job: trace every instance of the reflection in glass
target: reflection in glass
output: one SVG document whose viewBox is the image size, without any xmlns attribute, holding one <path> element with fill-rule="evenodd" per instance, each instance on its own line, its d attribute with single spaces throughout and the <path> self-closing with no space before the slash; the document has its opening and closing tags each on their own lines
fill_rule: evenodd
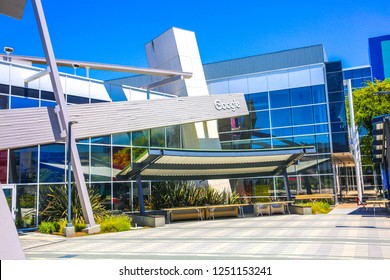
<svg viewBox="0 0 390 280">
<path fill-rule="evenodd" d="M 320 135 L 316 135 L 316 147 L 317 153 L 330 153 L 330 146 L 329 135 L 327 134 L 324 134 Z"/>
<path fill-rule="evenodd" d="M 272 135 L 273 137 L 277 137 L 292 136 L 292 127 L 288 127 L 284 128 L 272 129 Z"/>
<path fill-rule="evenodd" d="M 287 137 L 285 138 L 274 138 L 272 139 L 273 147 L 274 148 L 294 147 L 297 145 L 293 142 L 293 138 L 291 137 Z"/>
<path fill-rule="evenodd" d="M 4 95 L 0 95 L 0 110 L 3 109 L 8 109 L 9 107 L 8 108 L 9 104 L 9 97 Z"/>
<path fill-rule="evenodd" d="M 314 126 L 308 125 L 310 126 L 297 126 L 293 127 L 293 131 L 294 135 L 301 135 L 310 134 L 314 134 Z"/>
<path fill-rule="evenodd" d="M 28 108 L 35 107 L 39 107 L 39 100 L 35 99 L 25 98 L 21 97 L 17 97 L 11 96 L 11 109 L 22 108 Z"/>
<path fill-rule="evenodd" d="M 6 184 L 7 182 L 7 150 L 4 150 L 0 151 L 0 184 Z"/>
<path fill-rule="evenodd" d="M 53 144 L 51 145 L 41 145 L 40 150 L 40 182 L 65 182 L 65 144 Z"/>
<path fill-rule="evenodd" d="M 36 212 L 37 204 L 36 206 L 37 200 L 37 185 L 29 185 L 23 186 L 17 186 L 16 214 L 16 219 L 15 221 L 17 228 L 29 228 L 36 227 Z"/>
<path fill-rule="evenodd" d="M 149 130 L 144 130 L 142 131 L 138 131 L 132 132 L 132 136 L 133 146 L 138 146 L 145 147 L 149 146 Z"/>
<path fill-rule="evenodd" d="M 112 158 L 113 174 L 114 180 L 126 180 L 128 179 L 127 174 L 128 170 L 131 166 L 131 148 L 129 147 L 113 147 Z"/>
<path fill-rule="evenodd" d="M 299 125 L 310 124 L 314 123 L 313 118 L 313 110 L 312 106 L 306 106 L 302 107 L 292 108 L 292 112 L 293 118 L 292 117 L 293 123 L 293 125 Z"/>
<path fill-rule="evenodd" d="M 250 110 L 259 110 L 268 109 L 269 104 L 268 99 L 268 93 L 266 92 L 260 92 L 262 93 L 247 94 L 246 96 L 249 102 L 253 102 L 253 108 Z"/>
<path fill-rule="evenodd" d="M 106 136 L 103 136 L 99 137 L 91 138 L 91 143 L 94 144 L 109 144 L 111 143 L 111 139 L 110 135 Z"/>
<path fill-rule="evenodd" d="M 172 126 L 166 127 L 166 137 L 167 145 L 165 145 L 169 148 L 181 148 L 181 143 L 180 126 L 178 125 L 176 126 Z"/>
<path fill-rule="evenodd" d="M 317 86 L 312 86 L 312 91 L 313 103 L 322 103 L 326 102 L 325 91 L 324 87 L 323 85 L 319 85 Z"/>
<path fill-rule="evenodd" d="M 111 175 L 111 158 L 110 147 L 104 146 L 91 145 L 91 181 L 111 181 L 112 176 Z"/>
<path fill-rule="evenodd" d="M 115 211 L 119 211 L 119 213 L 125 212 L 129 212 L 131 211 L 131 207 L 130 203 L 131 199 L 131 182 L 127 182 L 123 183 L 114 183 L 113 186 L 113 210 Z"/>
<path fill-rule="evenodd" d="M 9 156 L 10 164 L 9 173 L 9 177 L 10 183 L 37 183 L 37 161 L 38 147 L 31 147 L 29 148 L 25 148 L 10 150 Z"/>
<path fill-rule="evenodd" d="M 292 106 L 296 106 L 303 105 L 312 104 L 311 88 L 309 87 L 304 87 L 302 88 L 296 88 L 290 89 L 291 100 L 291 104 Z"/>
<path fill-rule="evenodd" d="M 91 183 L 90 187 L 95 189 L 97 194 L 98 193 L 99 193 L 103 202 L 104 207 L 108 210 L 110 211 L 114 209 L 112 209 L 113 203 L 113 199 L 111 191 L 111 183 Z"/>
<path fill-rule="evenodd" d="M 290 107 L 285 109 L 271 110 L 271 117 L 272 127 L 276 127 L 291 126 L 291 111 Z"/>
<path fill-rule="evenodd" d="M 115 145 L 122 145 L 127 146 L 131 145 L 131 133 L 121 133 L 119 134 L 113 134 L 112 137 L 112 144 Z"/>
<path fill-rule="evenodd" d="M 327 106 L 325 105 L 315 105 L 314 107 L 313 105 L 314 115 L 314 119 L 315 123 L 323 123 L 327 122 Z"/>
<path fill-rule="evenodd" d="M 150 141 L 151 147 L 165 147 L 165 129 L 163 128 L 156 128 L 150 130 Z"/>
<path fill-rule="evenodd" d="M 270 104 L 271 108 L 275 108 L 288 107 L 291 105 L 290 102 L 290 95 L 289 90 L 279 90 L 277 91 L 271 91 L 270 94 Z"/>
<path fill-rule="evenodd" d="M 89 176 L 90 172 L 89 167 L 89 146 L 87 145 L 81 144 L 77 144 L 77 147 L 80 158 L 81 163 L 84 176 L 86 181 L 88 182 L 89 180 Z"/>
<path fill-rule="evenodd" d="M 249 114 L 249 117 L 251 121 L 252 127 L 253 129 L 257 129 L 268 128 L 270 127 L 269 112 L 270 111 L 261 111 L 257 112 L 253 112 Z"/>
</svg>

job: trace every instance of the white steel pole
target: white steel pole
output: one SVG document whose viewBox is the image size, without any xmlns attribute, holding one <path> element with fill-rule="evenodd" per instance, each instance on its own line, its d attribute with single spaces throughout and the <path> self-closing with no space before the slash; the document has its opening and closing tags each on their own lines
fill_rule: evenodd
<svg viewBox="0 0 390 280">
<path fill-rule="evenodd" d="M 357 140 L 358 134 L 355 126 L 354 113 L 352 90 L 351 81 L 349 78 L 347 81 L 348 96 L 350 113 L 351 130 L 352 138 L 353 153 L 355 162 L 355 173 L 358 196 L 359 201 L 362 202 L 362 193 L 363 195 L 362 186 L 362 181 L 361 174 L 362 176 L 361 167 L 360 154 L 360 150 L 358 146 L 358 138 Z"/>
</svg>

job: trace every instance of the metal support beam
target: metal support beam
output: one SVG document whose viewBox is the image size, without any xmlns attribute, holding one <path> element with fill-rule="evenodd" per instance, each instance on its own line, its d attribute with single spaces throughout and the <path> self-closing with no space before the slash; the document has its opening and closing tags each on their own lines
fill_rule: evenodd
<svg viewBox="0 0 390 280">
<path fill-rule="evenodd" d="M 291 191 L 288 183 L 288 176 L 287 169 L 285 168 L 283 168 L 283 176 L 284 184 L 287 194 L 287 199 L 288 201 L 292 201 Z"/>
<path fill-rule="evenodd" d="M 24 82 L 26 84 L 27 84 L 33 81 L 43 77 L 47 75 L 48 74 L 50 74 L 50 67 L 47 68 L 47 69 L 37 73 L 37 74 L 32 75 L 32 76 L 25 79 Z"/>
<path fill-rule="evenodd" d="M 178 75 L 176 76 L 175 76 L 161 80 L 157 82 L 152 83 L 141 87 L 142 88 L 149 90 L 154 88 L 162 86 L 167 84 L 178 80 L 182 80 L 184 79 L 183 75 Z"/>
<path fill-rule="evenodd" d="M 136 179 L 138 191 L 138 198 L 139 202 L 140 212 L 141 215 L 145 215 L 144 195 L 143 191 L 142 182 L 141 178 L 140 171 L 136 173 Z"/>
<path fill-rule="evenodd" d="M 56 101 L 60 110 L 58 115 L 63 128 L 65 128 L 68 134 L 68 129 L 69 117 L 63 91 L 61 86 L 59 74 L 50 38 L 41 2 L 40 0 L 32 0 L 32 4 L 34 11 L 41 39 L 47 63 L 50 68 L 50 77 Z M 87 226 L 85 231 L 89 233 L 100 232 L 100 226 L 96 225 L 93 214 L 88 192 L 86 185 L 79 155 L 74 136 L 67 145 L 71 145 L 71 152 L 72 164 L 78 192 L 83 212 L 83 216 Z"/>
</svg>

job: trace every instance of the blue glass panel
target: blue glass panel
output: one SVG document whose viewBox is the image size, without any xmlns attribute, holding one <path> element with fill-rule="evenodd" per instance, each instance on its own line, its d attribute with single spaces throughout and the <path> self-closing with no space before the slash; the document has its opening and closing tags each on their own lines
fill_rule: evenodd
<svg viewBox="0 0 390 280">
<path fill-rule="evenodd" d="M 317 105 L 313 106 L 314 115 L 314 119 L 315 123 L 324 123 L 328 122 L 327 117 L 327 107 L 324 103 L 324 105 Z"/>
<path fill-rule="evenodd" d="M 288 107 L 291 105 L 290 102 L 290 95 L 289 90 L 279 90 L 277 91 L 271 91 L 270 94 L 270 104 L 271 108 L 275 108 Z"/>
<path fill-rule="evenodd" d="M 264 139 L 260 140 L 256 140 L 252 141 L 252 149 L 270 149 L 271 147 L 271 140 L 269 139 Z"/>
<path fill-rule="evenodd" d="M 335 122 L 346 121 L 345 109 L 345 105 L 344 102 L 337 102 L 335 103 L 329 103 L 330 118 L 331 122 Z"/>
<path fill-rule="evenodd" d="M 315 133 L 324 133 L 329 132 L 329 128 L 327 124 L 322 124 L 320 125 L 315 125 Z"/>
<path fill-rule="evenodd" d="M 362 77 L 362 73 L 361 69 L 356 69 L 352 70 L 352 77 L 355 78 L 360 78 Z"/>
<path fill-rule="evenodd" d="M 334 152 L 347 152 L 349 151 L 348 138 L 348 134 L 346 133 L 332 133 L 333 151 Z"/>
<path fill-rule="evenodd" d="M 14 95 L 22 96 L 27 97 L 35 98 L 39 98 L 39 90 L 27 88 L 19 87 L 15 86 L 11 86 L 11 94 Z"/>
<path fill-rule="evenodd" d="M 325 134 L 321 135 L 316 135 L 316 147 L 317 153 L 330 153 L 330 143 L 329 136 L 328 134 Z"/>
<path fill-rule="evenodd" d="M 40 182 L 56 182 L 60 183 L 65 181 L 65 144 L 54 144 L 50 145 L 42 145 L 40 149 Z"/>
<path fill-rule="evenodd" d="M 250 101 L 254 102 L 252 103 L 253 109 L 250 110 L 257 110 L 268 109 L 269 102 L 268 101 L 268 93 L 266 92 L 260 92 L 262 93 L 249 94 L 247 95 L 249 103 Z"/>
<path fill-rule="evenodd" d="M 371 77 L 371 68 L 367 67 L 368 68 L 363 68 L 362 71 L 362 77 Z"/>
<path fill-rule="evenodd" d="M 264 130 L 255 130 L 251 131 L 252 137 L 252 139 L 267 138 L 271 137 L 270 136 L 270 130 L 268 129 Z"/>
<path fill-rule="evenodd" d="M 250 117 L 252 125 L 252 128 L 255 129 L 268 128 L 270 127 L 269 112 L 267 111 L 259 111 L 261 112 L 256 112 L 250 113 L 249 117 Z"/>
<path fill-rule="evenodd" d="M 294 106 L 303 105 L 312 104 L 311 87 L 304 87 L 302 88 L 296 88 L 290 89 L 291 101 L 291 105 Z"/>
<path fill-rule="evenodd" d="M 352 77 L 352 70 L 346 70 L 348 71 L 343 71 L 343 75 L 344 79 L 351 79 Z"/>
<path fill-rule="evenodd" d="M 0 109 L 6 109 L 10 108 L 8 107 L 9 105 L 9 96 L 1 95 L 0 96 Z"/>
<path fill-rule="evenodd" d="M 9 85 L 1 84 L 0 85 L 0 93 L 7 94 L 9 94 Z"/>
<path fill-rule="evenodd" d="M 41 107 L 54 107 L 56 106 L 56 102 L 47 101 L 43 100 L 41 100 Z"/>
<path fill-rule="evenodd" d="M 9 177 L 10 183 L 37 183 L 37 176 L 38 170 L 37 166 L 38 156 L 38 147 L 31 147 L 29 148 L 25 148 L 10 150 L 9 161 L 10 159 Z"/>
<path fill-rule="evenodd" d="M 328 92 L 341 91 L 343 90 L 343 80 L 342 73 L 340 72 L 334 72 L 336 73 L 327 74 L 327 78 Z"/>
<path fill-rule="evenodd" d="M 337 132 L 342 132 L 347 131 L 347 123 L 345 122 L 338 122 L 336 123 L 331 123 L 331 129 L 332 133 Z"/>
<path fill-rule="evenodd" d="M 272 139 L 273 147 L 274 148 L 293 147 L 296 146 L 294 142 L 292 137 L 288 137 L 286 138 L 274 138 Z"/>
<path fill-rule="evenodd" d="M 289 108 L 285 109 L 271 110 L 271 113 L 272 127 L 276 127 L 291 126 L 291 110 L 292 109 Z"/>
<path fill-rule="evenodd" d="M 26 108 L 35 107 L 39 107 L 39 100 L 27 98 L 16 97 L 12 96 L 11 99 L 11 109 L 20 108 Z"/>
<path fill-rule="evenodd" d="M 134 146 L 138 146 L 145 147 L 149 146 L 149 130 L 144 130 L 142 131 L 138 131 L 132 132 L 132 145 Z"/>
<path fill-rule="evenodd" d="M 89 104 L 89 98 L 77 96 L 69 95 L 67 95 L 67 102 L 70 104 Z"/>
<path fill-rule="evenodd" d="M 84 144 L 90 143 L 90 138 L 87 138 L 83 139 L 79 139 L 75 141 L 78 143 L 86 143 Z"/>
<path fill-rule="evenodd" d="M 55 101 L 55 97 L 53 92 L 45 91 L 42 90 L 41 93 L 41 99 L 43 99 Z"/>
<path fill-rule="evenodd" d="M 293 131 L 294 135 L 298 135 L 313 134 L 315 133 L 314 126 L 310 126 L 312 125 L 308 126 L 297 126 L 293 127 Z"/>
<path fill-rule="evenodd" d="M 333 92 L 329 92 L 328 97 L 329 95 L 329 102 L 334 102 L 341 101 L 345 100 L 344 91 L 335 91 Z"/>
<path fill-rule="evenodd" d="M 290 127 L 285 128 L 273 129 L 272 130 L 272 135 L 273 137 L 277 137 L 292 136 L 292 128 Z"/>
<path fill-rule="evenodd" d="M 127 146 L 131 144 L 131 139 L 130 141 L 131 134 L 129 133 L 122 133 L 118 134 L 113 134 L 112 137 L 112 144 L 115 145 L 125 145 Z"/>
<path fill-rule="evenodd" d="M 318 85 L 316 86 L 312 86 L 312 91 L 313 103 L 325 103 L 326 101 L 325 93 L 325 89 L 323 85 Z"/>
<path fill-rule="evenodd" d="M 122 101 L 127 101 L 127 98 L 123 89 L 121 86 L 104 84 L 108 92 L 110 97 L 113 102 Z"/>
<path fill-rule="evenodd" d="M 298 146 L 314 146 L 315 142 L 315 136 L 313 135 L 311 136 L 304 136 L 294 137 L 294 141 L 297 147 Z"/>
<path fill-rule="evenodd" d="M 314 123 L 313 116 L 313 107 L 311 106 L 306 106 L 304 107 L 292 108 L 293 124 L 294 125 L 299 125 L 310 124 Z"/>
<path fill-rule="evenodd" d="M 111 142 L 111 137 L 109 136 L 103 136 L 99 137 L 91 138 L 91 143 L 94 144 L 110 144 Z"/>
</svg>

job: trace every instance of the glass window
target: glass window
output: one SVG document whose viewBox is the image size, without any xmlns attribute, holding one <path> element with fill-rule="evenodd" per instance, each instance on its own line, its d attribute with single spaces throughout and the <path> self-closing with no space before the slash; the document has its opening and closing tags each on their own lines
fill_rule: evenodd
<svg viewBox="0 0 390 280">
<path fill-rule="evenodd" d="M 7 150 L 4 150 L 0 151 L 0 184 L 6 184 L 7 182 Z"/>
<path fill-rule="evenodd" d="M 289 72 L 289 87 L 292 88 L 308 86 L 310 86 L 311 79 L 310 76 L 310 68 L 308 67 L 301 67 L 299 68 L 291 69 L 287 72 Z"/>
<path fill-rule="evenodd" d="M 130 200 L 131 202 L 131 182 L 126 182 L 124 183 L 114 183 L 113 186 L 113 210 L 115 211 L 119 211 L 120 213 L 124 212 L 128 212 L 131 211 Z"/>
<path fill-rule="evenodd" d="M 269 112 L 270 111 L 260 111 L 258 112 L 254 112 L 249 114 L 249 118 L 250 118 L 252 124 L 252 128 L 255 129 L 269 128 L 270 127 Z"/>
<path fill-rule="evenodd" d="M 132 136 L 133 146 L 143 146 L 148 147 L 149 145 L 149 130 L 144 130 L 142 131 L 138 131 L 132 132 Z"/>
<path fill-rule="evenodd" d="M 56 102 L 52 102 L 43 100 L 41 100 L 41 105 L 39 106 L 44 107 L 54 107 L 56 106 Z"/>
<path fill-rule="evenodd" d="M 166 146 L 169 148 L 181 148 L 181 147 L 180 126 L 178 125 L 176 126 L 172 126 L 166 127 L 166 142 L 167 140 Z"/>
<path fill-rule="evenodd" d="M 270 130 L 268 129 L 264 130 L 253 130 L 247 133 L 251 133 L 252 134 L 251 138 L 253 139 L 264 138 L 270 138 L 271 134 L 270 136 Z"/>
<path fill-rule="evenodd" d="M 135 147 L 133 148 L 132 149 L 132 163 L 136 163 L 139 160 L 145 155 L 148 153 L 148 148 L 140 147 Z"/>
<path fill-rule="evenodd" d="M 328 92 L 341 91 L 343 90 L 343 79 L 342 74 L 341 72 L 337 72 L 335 73 L 327 74 L 327 78 Z"/>
<path fill-rule="evenodd" d="M 263 139 L 259 140 L 253 140 L 252 143 L 252 149 L 268 149 L 272 148 L 271 143 L 271 139 Z"/>
<path fill-rule="evenodd" d="M 165 129 L 163 128 L 156 128 L 150 130 L 150 137 L 151 147 L 165 147 Z"/>
<path fill-rule="evenodd" d="M 318 170 L 320 174 L 332 173 L 332 169 L 331 160 L 329 156 L 317 156 L 318 164 Z M 322 186 L 325 187 L 327 186 Z"/>
<path fill-rule="evenodd" d="M 14 95 L 28 97 L 35 98 L 39 98 L 39 90 L 27 88 L 19 87 L 15 86 L 11 86 L 11 94 Z"/>
<path fill-rule="evenodd" d="M 91 145 L 91 181 L 111 181 L 112 176 L 111 175 L 111 154 L 110 147 L 103 146 Z"/>
<path fill-rule="evenodd" d="M 274 138 L 272 139 L 273 147 L 274 148 L 294 147 L 296 146 L 294 142 L 292 137 L 287 137 L 285 138 Z"/>
<path fill-rule="evenodd" d="M 294 135 L 301 135 L 310 134 L 314 134 L 314 126 L 310 126 L 312 125 L 308 126 L 297 126 L 293 127 L 293 131 Z"/>
<path fill-rule="evenodd" d="M 309 87 L 305 87 L 301 88 L 296 88 L 290 89 L 291 101 L 291 105 L 294 106 L 303 105 L 312 104 L 311 88 Z"/>
<path fill-rule="evenodd" d="M 222 81 L 219 81 L 211 83 L 208 84 L 208 87 L 210 94 L 225 94 L 229 92 L 228 83 L 227 79 Z"/>
<path fill-rule="evenodd" d="M 299 125 L 310 124 L 314 123 L 313 116 L 313 107 L 311 106 L 306 106 L 302 107 L 292 108 L 293 121 L 293 125 Z"/>
<path fill-rule="evenodd" d="M 51 145 L 41 145 L 40 152 L 40 182 L 65 182 L 65 144 L 53 144 Z"/>
<path fill-rule="evenodd" d="M 260 75 L 256 75 L 248 77 L 248 88 L 249 92 L 258 92 L 267 91 L 268 88 L 267 87 L 268 81 L 267 83 L 267 78 L 266 74 L 258 74 Z"/>
<path fill-rule="evenodd" d="M 91 185 L 90 187 L 96 190 L 96 193 L 99 193 L 103 202 L 105 208 L 110 211 L 111 210 L 112 210 L 113 199 L 111 191 L 111 183 L 91 183 Z"/>
<path fill-rule="evenodd" d="M 10 96 L 0 95 L 0 109 L 9 109 L 9 97 Z"/>
<path fill-rule="evenodd" d="M 89 179 L 89 176 L 90 172 L 89 167 L 90 169 L 89 162 L 90 164 L 89 149 L 89 145 L 79 144 L 77 144 L 77 148 L 79 153 L 81 164 L 85 179 L 88 183 Z"/>
<path fill-rule="evenodd" d="M 9 94 L 9 85 L 1 84 L 0 85 L 0 93 L 7 94 Z"/>
<path fill-rule="evenodd" d="M 291 126 L 291 110 L 292 109 L 289 108 L 285 109 L 271 110 L 271 115 L 272 127 L 276 127 Z"/>
<path fill-rule="evenodd" d="M 11 109 L 22 108 L 39 107 L 39 100 L 35 99 L 25 98 L 20 97 L 16 97 L 12 96 L 11 99 Z"/>
<path fill-rule="evenodd" d="M 338 122 L 336 123 L 331 123 L 331 129 L 332 133 L 337 132 L 342 132 L 347 131 L 347 123 L 345 122 Z"/>
<path fill-rule="evenodd" d="M 311 66 L 310 69 L 310 75 L 311 85 L 321 85 L 325 84 L 324 74 L 324 70 L 322 65 L 319 65 L 315 66 Z"/>
<path fill-rule="evenodd" d="M 244 78 L 235 78 L 229 79 L 228 84 L 229 82 L 229 92 L 232 93 L 248 93 L 248 86 L 247 79 L 246 77 Z"/>
<path fill-rule="evenodd" d="M 36 223 L 37 195 L 37 185 L 27 185 L 25 186 L 17 186 L 16 219 L 15 221 L 17 228 L 29 228 L 36 227 Z"/>
<path fill-rule="evenodd" d="M 336 102 L 334 103 L 329 103 L 330 118 L 331 122 L 335 122 L 346 121 L 345 109 L 345 105 L 344 102 Z"/>
<path fill-rule="evenodd" d="M 348 134 L 346 133 L 332 133 L 333 151 L 334 152 L 347 152 L 349 151 L 348 138 Z"/>
<path fill-rule="evenodd" d="M 342 71 L 342 69 L 341 62 L 339 61 L 335 62 L 330 62 L 325 64 L 326 66 L 326 72 L 330 73 L 331 72 L 335 72 Z"/>
<path fill-rule="evenodd" d="M 290 95 L 289 90 L 280 90 L 278 91 L 274 91 L 270 92 L 270 104 L 271 108 L 275 108 L 288 107 L 291 105 L 290 102 Z"/>
<path fill-rule="evenodd" d="M 41 93 L 41 98 L 44 99 L 48 100 L 55 101 L 55 97 L 53 92 L 45 91 L 42 90 Z"/>
<path fill-rule="evenodd" d="M 294 141 L 297 147 L 298 146 L 314 146 L 315 144 L 315 136 L 313 135 L 309 136 L 302 136 L 294 137 Z"/>
<path fill-rule="evenodd" d="M 272 135 L 273 137 L 277 137 L 292 136 L 292 128 L 290 127 L 285 128 L 273 129 L 272 130 Z"/>
<path fill-rule="evenodd" d="M 274 71 L 268 74 L 268 86 L 269 90 L 276 90 L 289 88 L 289 85 L 288 72 L 283 70 L 281 71 Z"/>
<path fill-rule="evenodd" d="M 322 124 L 320 125 L 315 125 L 315 133 L 325 133 L 329 132 L 328 125 L 326 124 Z"/>
<path fill-rule="evenodd" d="M 110 144 L 111 142 L 111 137 L 109 136 L 103 136 L 99 137 L 91 138 L 91 143 L 94 144 Z"/>
<path fill-rule="evenodd" d="M 296 166 L 297 170 L 297 173 L 302 174 L 316 174 L 317 170 L 317 161 L 316 156 L 304 156 L 299 160 L 299 164 Z M 305 190 L 311 189 L 311 187 L 309 183 L 309 178 L 311 177 L 302 176 L 303 181 L 302 179 L 301 183 L 302 189 L 307 189 Z"/>
<path fill-rule="evenodd" d="M 10 161 L 9 176 L 10 183 L 37 183 L 37 161 L 38 147 L 28 147 L 30 148 L 25 148 L 10 150 L 10 154 L 9 161 Z"/>
<path fill-rule="evenodd" d="M 363 68 L 362 71 L 362 77 L 371 77 L 371 68 L 367 67 L 368 68 Z"/>
<path fill-rule="evenodd" d="M 251 110 L 257 110 L 268 109 L 269 104 L 268 99 L 268 93 L 266 92 L 259 92 L 261 93 L 248 94 L 247 97 L 249 102 L 252 101 L 253 103 L 252 107 L 250 108 L 254 108 Z"/>
<path fill-rule="evenodd" d="M 127 172 L 130 167 L 131 163 L 131 148 L 129 147 L 113 147 L 112 155 L 112 159 L 113 173 L 114 180 L 128 180 Z"/>
<path fill-rule="evenodd" d="M 316 152 L 319 153 L 330 153 L 330 145 L 329 136 L 328 134 L 325 134 L 321 135 L 316 135 Z"/>
<path fill-rule="evenodd" d="M 112 144 L 115 145 L 122 145 L 127 146 L 131 145 L 131 133 L 121 133 L 119 134 L 113 134 L 112 137 Z"/>
<path fill-rule="evenodd" d="M 234 120 L 233 118 L 233 121 L 229 118 L 225 119 L 222 119 L 218 120 L 218 130 L 220 133 L 223 132 L 227 132 L 231 131 L 231 124 Z"/>
<path fill-rule="evenodd" d="M 359 79 L 355 79 L 351 80 L 352 89 L 353 88 L 360 88 L 365 86 L 365 80 L 361 78 L 357 78 Z"/>
<path fill-rule="evenodd" d="M 324 103 L 326 102 L 325 91 L 323 84 L 318 86 L 312 86 L 312 91 L 313 103 Z"/>
<path fill-rule="evenodd" d="M 343 71 L 343 75 L 344 79 L 351 79 L 352 77 L 352 70 L 345 70 L 347 71 Z"/>
<path fill-rule="evenodd" d="M 329 102 L 345 101 L 343 100 L 345 100 L 344 93 L 345 92 L 339 91 L 335 92 L 329 92 L 328 94 L 329 98 Z"/>
<path fill-rule="evenodd" d="M 122 86 L 120 86 L 109 84 L 111 85 L 105 84 L 105 86 L 108 92 L 110 97 L 113 102 L 122 101 L 127 101 L 127 98 Z"/>
<path fill-rule="evenodd" d="M 355 69 L 353 70 L 352 71 L 352 78 L 360 78 L 362 77 L 362 73 L 361 69 Z"/>
<path fill-rule="evenodd" d="M 324 103 L 324 105 L 314 105 L 313 107 L 314 115 L 314 119 L 315 123 L 326 123 L 327 121 L 327 107 Z"/>
<path fill-rule="evenodd" d="M 67 103 L 72 104 L 89 104 L 89 98 L 78 96 L 71 95 L 67 95 Z"/>
</svg>

